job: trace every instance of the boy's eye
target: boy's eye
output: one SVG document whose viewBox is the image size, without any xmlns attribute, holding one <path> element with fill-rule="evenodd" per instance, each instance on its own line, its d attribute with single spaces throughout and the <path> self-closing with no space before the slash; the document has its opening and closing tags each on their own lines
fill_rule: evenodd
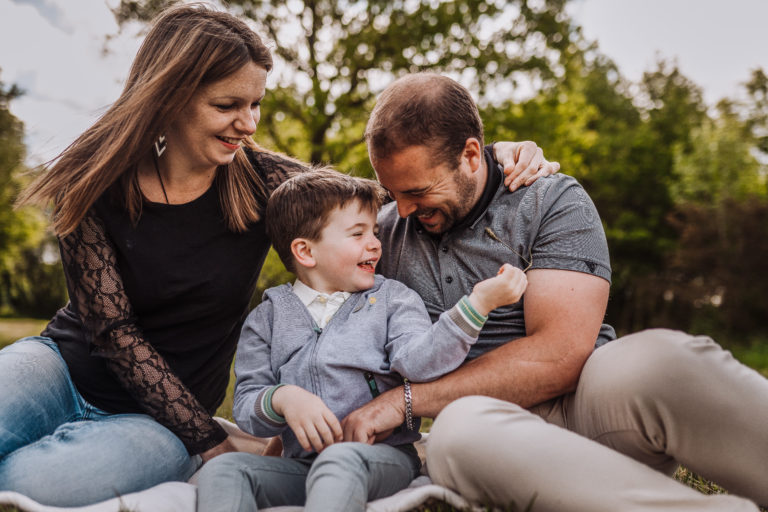
<svg viewBox="0 0 768 512">
<path fill-rule="evenodd" d="M 355 232 L 351 235 L 357 237 L 364 235 L 363 234 L 362 232 L 361 232 Z"/>
</svg>

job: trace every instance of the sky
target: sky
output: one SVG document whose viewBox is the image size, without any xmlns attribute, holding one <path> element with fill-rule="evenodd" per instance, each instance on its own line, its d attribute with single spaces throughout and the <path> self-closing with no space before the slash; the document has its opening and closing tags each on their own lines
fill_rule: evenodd
<svg viewBox="0 0 768 512">
<path fill-rule="evenodd" d="M 26 124 L 27 164 L 34 165 L 54 157 L 91 124 L 118 95 L 140 41 L 135 37 L 136 27 L 130 27 L 106 43 L 105 36 L 119 33 L 109 8 L 119 0 L 0 0 L 0 80 L 6 84 L 18 84 L 26 93 L 11 103 L 11 111 Z M 675 61 L 682 72 L 702 88 L 705 99 L 711 106 L 723 97 L 737 98 L 752 69 L 761 67 L 768 72 L 768 0 L 573 0 L 568 9 L 588 40 L 597 40 L 601 51 L 616 62 L 622 75 L 633 81 L 639 80 L 643 72 L 652 69 L 658 57 Z"/>
</svg>

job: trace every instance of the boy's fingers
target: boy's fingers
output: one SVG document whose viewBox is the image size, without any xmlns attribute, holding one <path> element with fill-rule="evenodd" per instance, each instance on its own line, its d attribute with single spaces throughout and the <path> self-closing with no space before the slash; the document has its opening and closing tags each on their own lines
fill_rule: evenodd
<svg viewBox="0 0 768 512">
<path fill-rule="evenodd" d="M 332 433 L 334 440 L 342 440 L 344 433 L 340 423 L 339 422 L 337 417 L 328 409 L 324 414 L 326 422 Z"/>
<path fill-rule="evenodd" d="M 323 447 L 329 446 L 335 442 L 334 436 L 330 428 L 323 417 L 323 420 L 316 425 L 318 434 L 320 436 Z"/>
<path fill-rule="evenodd" d="M 311 451 L 311 446 L 305 433 L 302 428 L 297 428 L 292 430 L 294 430 L 294 434 L 303 450 L 307 451 Z"/>
<path fill-rule="evenodd" d="M 319 453 L 322 449 L 324 445 L 322 440 L 314 424 L 311 424 L 307 430 L 307 436 L 312 447 L 315 451 Z"/>
</svg>

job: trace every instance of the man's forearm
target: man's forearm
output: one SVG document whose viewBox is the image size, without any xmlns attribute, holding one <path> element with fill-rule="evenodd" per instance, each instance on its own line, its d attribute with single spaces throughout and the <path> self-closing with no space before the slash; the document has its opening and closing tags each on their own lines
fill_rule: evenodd
<svg viewBox="0 0 768 512">
<path fill-rule="evenodd" d="M 545 344 L 534 335 L 510 342 L 469 362 L 438 380 L 427 383 L 412 385 L 413 405 L 413 414 L 417 416 L 434 417 L 449 403 L 463 396 L 476 395 L 489 396 L 516 403 L 526 408 L 574 390 L 581 370 L 592 349 L 579 342 L 557 344 L 557 354 L 546 348 L 551 345 Z M 563 346 L 570 348 L 563 351 Z"/>
</svg>

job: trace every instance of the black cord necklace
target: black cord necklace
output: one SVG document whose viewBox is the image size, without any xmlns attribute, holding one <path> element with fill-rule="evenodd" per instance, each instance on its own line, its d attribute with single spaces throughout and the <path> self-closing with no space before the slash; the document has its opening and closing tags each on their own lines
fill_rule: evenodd
<svg viewBox="0 0 768 512">
<path fill-rule="evenodd" d="M 154 168 L 155 168 L 161 187 L 166 203 L 166 204 L 170 204 L 166 191 L 162 177 L 160 171 L 159 172 L 158 157 L 155 155 L 153 155 Z"/>
</svg>

